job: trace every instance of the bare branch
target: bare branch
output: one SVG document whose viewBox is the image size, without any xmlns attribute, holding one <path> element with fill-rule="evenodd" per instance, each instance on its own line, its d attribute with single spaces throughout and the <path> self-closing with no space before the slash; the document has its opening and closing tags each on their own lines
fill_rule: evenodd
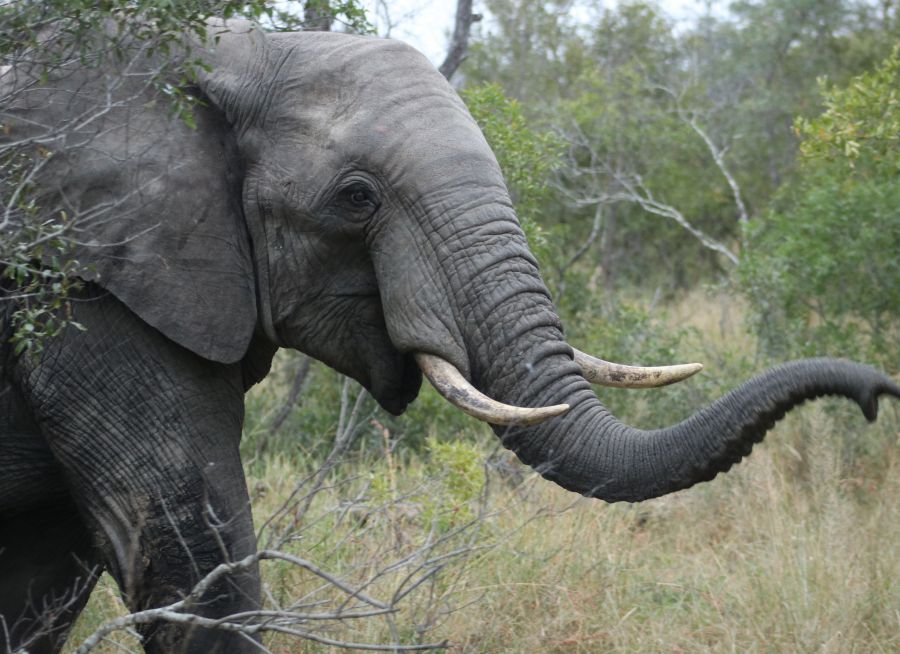
<svg viewBox="0 0 900 654">
<path fill-rule="evenodd" d="M 725 149 L 718 149 L 712 140 L 703 128 L 699 125 L 694 117 L 690 117 L 686 121 L 705 143 L 713 159 L 720 171 L 726 179 L 732 191 L 733 196 L 738 212 L 739 222 L 746 225 L 749 221 L 749 216 L 745 205 L 743 201 L 740 188 L 736 180 L 730 171 L 724 160 Z"/>
<path fill-rule="evenodd" d="M 354 589 L 307 560 L 277 550 L 263 550 L 233 563 L 222 563 L 202 578 L 184 598 L 166 606 L 136 612 L 110 620 L 96 629 L 76 650 L 76 654 L 86 654 L 95 648 L 111 633 L 138 625 L 162 621 L 173 622 L 238 633 L 252 636 L 267 631 L 284 633 L 335 647 L 371 651 L 424 651 L 446 648 L 446 642 L 418 645 L 383 645 L 336 640 L 290 626 L 310 619 L 311 615 L 288 611 L 253 611 L 243 612 L 217 619 L 200 616 L 185 610 L 193 603 L 198 601 L 219 580 L 234 573 L 248 570 L 262 560 L 281 560 L 309 571 L 350 596 L 375 607 L 377 611 L 361 612 L 347 612 L 313 615 L 314 620 L 360 618 L 382 615 L 396 610 L 393 606 L 370 597 L 358 589 Z"/>
<path fill-rule="evenodd" d="M 297 404 L 302 390 L 307 378 L 311 365 L 311 357 L 303 355 L 299 365 L 297 366 L 288 396 L 279 412 L 273 420 L 269 429 L 271 434 L 277 433 L 281 428 Z M 268 438 L 260 444 L 259 451 L 263 452 L 268 441 Z"/>
<path fill-rule="evenodd" d="M 623 201 L 634 202 L 650 213 L 673 220 L 693 236 L 706 248 L 724 255 L 734 265 L 739 265 L 739 259 L 727 246 L 711 237 L 688 221 L 686 217 L 678 209 L 671 205 L 657 200 L 643 182 L 642 178 L 638 175 L 633 175 L 630 179 L 620 175 L 615 175 L 615 178 L 620 184 L 624 192 L 616 193 L 605 196 L 606 201 Z"/>
<path fill-rule="evenodd" d="M 443 63 L 439 66 L 439 70 L 446 79 L 450 80 L 455 72 L 466 58 L 471 25 L 482 20 L 482 15 L 472 13 L 472 0 L 458 0 L 453 34 L 448 52 Z"/>
<path fill-rule="evenodd" d="M 672 220 L 697 239 L 703 247 L 723 255 L 734 265 L 738 265 L 740 259 L 728 246 L 710 236 L 696 226 L 677 208 L 656 198 L 644 182 L 640 174 L 632 172 L 625 172 L 613 167 L 613 164 L 600 155 L 581 128 L 576 124 L 568 138 L 574 147 L 580 148 L 589 154 L 590 166 L 581 166 L 573 165 L 571 173 L 576 176 L 590 176 L 594 178 L 596 187 L 610 186 L 612 190 L 589 196 L 573 194 L 571 190 L 560 184 L 559 189 L 570 201 L 575 206 L 600 206 L 617 202 L 626 202 L 636 204 L 649 213 Z M 595 214 L 595 227 L 598 219 Z M 611 183 L 604 184 L 601 179 Z"/>
<path fill-rule="evenodd" d="M 684 108 L 683 103 L 684 92 L 679 93 L 667 86 L 658 84 L 653 87 L 662 91 L 673 99 L 678 117 L 694 131 L 702 140 L 717 167 L 729 185 L 738 213 L 738 220 L 741 225 L 746 225 L 749 221 L 749 214 L 744 203 L 740 187 L 725 160 L 726 147 L 718 147 L 713 139 L 705 129 L 698 122 L 696 112 L 690 111 Z"/>
</svg>

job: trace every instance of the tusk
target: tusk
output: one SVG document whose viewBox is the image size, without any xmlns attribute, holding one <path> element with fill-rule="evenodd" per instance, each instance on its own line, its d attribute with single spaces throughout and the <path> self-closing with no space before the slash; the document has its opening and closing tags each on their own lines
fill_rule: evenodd
<svg viewBox="0 0 900 654">
<path fill-rule="evenodd" d="M 441 357 L 417 351 L 414 356 L 417 363 L 434 388 L 449 402 L 464 412 L 483 421 L 496 425 L 525 426 L 533 425 L 566 412 L 570 409 L 568 403 L 538 408 L 526 408 L 504 404 L 490 398 L 479 391 L 467 381 L 455 366 Z"/>
<path fill-rule="evenodd" d="M 630 366 L 609 362 L 592 356 L 573 348 L 575 362 L 581 367 L 583 375 L 588 382 L 605 386 L 634 389 L 660 387 L 681 381 L 695 374 L 703 368 L 702 364 L 696 363 L 654 367 L 642 367 Z"/>
</svg>

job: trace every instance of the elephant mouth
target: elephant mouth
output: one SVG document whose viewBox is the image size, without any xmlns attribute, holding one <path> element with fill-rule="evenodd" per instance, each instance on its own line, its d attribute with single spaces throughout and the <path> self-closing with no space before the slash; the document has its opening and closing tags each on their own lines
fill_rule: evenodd
<svg viewBox="0 0 900 654">
<path fill-rule="evenodd" d="M 421 388 L 422 374 L 412 352 L 404 352 L 392 342 L 387 329 L 380 294 L 376 291 L 361 290 L 341 293 L 334 296 L 336 301 L 349 309 L 348 322 L 353 324 L 351 338 L 360 339 L 351 346 L 335 353 L 336 360 L 325 362 L 359 381 L 382 407 L 393 415 L 401 415 L 416 398 Z M 361 362 L 364 369 L 359 368 Z"/>
<path fill-rule="evenodd" d="M 398 353 L 396 372 L 391 376 L 395 381 L 384 387 L 377 381 L 369 387 L 369 391 L 382 407 L 393 415 L 401 415 L 406 409 L 417 397 L 421 388 L 422 374 L 419 367 L 416 363 L 414 355 Z"/>
</svg>

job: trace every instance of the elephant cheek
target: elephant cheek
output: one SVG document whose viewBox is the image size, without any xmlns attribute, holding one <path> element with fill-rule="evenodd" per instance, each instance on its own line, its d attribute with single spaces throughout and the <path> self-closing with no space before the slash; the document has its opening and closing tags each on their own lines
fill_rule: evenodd
<svg viewBox="0 0 900 654">
<path fill-rule="evenodd" d="M 306 304 L 302 309 L 285 314 L 276 314 L 275 324 L 279 339 L 285 345 L 299 350 L 317 359 L 341 373 L 351 377 L 363 385 L 384 408 L 398 416 L 417 395 L 421 382 L 421 375 L 411 356 L 403 353 L 394 346 L 388 336 L 380 303 L 376 297 L 344 297 L 326 298 Z"/>
<path fill-rule="evenodd" d="M 421 385 L 421 373 L 411 354 L 406 354 L 397 349 L 388 337 L 379 305 L 375 322 L 359 322 L 353 332 L 354 342 L 351 348 L 342 349 L 343 354 L 349 351 L 355 352 L 354 361 L 341 361 L 347 365 L 348 373 L 362 383 L 383 408 L 394 415 L 400 415 L 417 396 Z"/>
</svg>

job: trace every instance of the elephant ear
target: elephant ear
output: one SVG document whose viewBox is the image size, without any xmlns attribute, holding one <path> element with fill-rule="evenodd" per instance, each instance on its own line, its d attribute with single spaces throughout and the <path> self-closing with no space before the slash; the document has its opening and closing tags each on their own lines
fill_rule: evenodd
<svg viewBox="0 0 900 654">
<path fill-rule="evenodd" d="M 172 105 L 152 80 L 154 62 L 144 57 L 131 63 L 128 76 L 117 71 L 78 70 L 65 72 L 38 90 L 21 93 L 3 120 L 11 138 L 36 137 L 49 126 L 59 126 L 41 148 L 52 153 L 38 178 L 41 208 L 51 216 L 65 215 L 72 225 L 79 275 L 113 293 L 140 317 L 175 342 L 208 359 L 229 364 L 244 358 L 257 322 L 255 276 L 251 247 L 242 209 L 243 166 L 232 128 L 223 111 L 198 89 L 188 89 L 202 98 L 188 120 L 173 114 Z"/>
</svg>

